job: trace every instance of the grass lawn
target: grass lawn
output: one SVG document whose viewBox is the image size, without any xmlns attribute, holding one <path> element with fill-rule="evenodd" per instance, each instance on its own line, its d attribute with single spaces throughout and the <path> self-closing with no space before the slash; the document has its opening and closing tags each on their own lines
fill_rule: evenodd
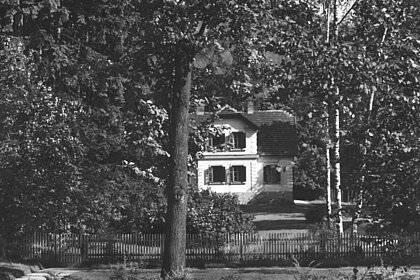
<svg viewBox="0 0 420 280">
<path fill-rule="evenodd" d="M 312 271 L 308 272 L 308 269 L 284 268 L 279 269 L 273 268 L 262 269 L 258 268 L 227 269 L 222 269 L 205 269 L 201 270 L 197 269 L 191 269 L 187 271 L 190 277 L 186 279 L 217 280 L 221 279 L 232 280 L 251 280 L 286 279 L 284 280 L 292 279 L 294 280 L 299 279 L 299 273 L 303 274 L 306 273 L 315 273 Z M 82 271 L 74 273 L 70 275 L 70 280 L 107 280 L 114 273 L 110 270 L 94 270 L 90 271 Z M 148 269 L 146 270 L 142 270 L 138 275 L 137 279 L 159 279 L 160 274 L 160 270 L 152 270 Z M 336 271 L 331 271 L 323 270 L 315 272 L 319 275 L 324 275 L 328 277 L 336 275 Z M 338 278 L 330 278 L 334 280 Z"/>
<path fill-rule="evenodd" d="M 188 270 L 190 277 L 185 279 L 195 280 L 193 279 L 208 280 L 258 280 L 279 279 L 283 280 L 318 279 L 329 280 L 352 279 L 353 271 L 351 267 L 331 269 L 303 268 L 251 268 L 229 269 L 217 268 L 219 269 L 192 269 Z M 411 270 L 407 274 L 400 271 L 393 272 L 392 269 L 377 268 L 374 270 L 377 276 L 380 272 L 383 276 L 389 275 L 389 278 L 363 278 L 363 275 L 367 272 L 367 268 L 359 268 L 358 279 L 420 279 L 420 270 Z M 88 270 L 72 273 L 69 278 L 71 280 L 107 280 L 114 273 L 110 270 Z M 153 269 L 154 270 L 146 269 L 140 271 L 135 279 L 145 279 L 143 280 L 160 279 L 159 270 Z M 123 280 L 123 278 L 113 278 L 117 280 Z M 405 278 L 403 275 L 412 277 Z M 391 274 L 397 274 L 392 277 Z"/>
<path fill-rule="evenodd" d="M 241 210 L 246 213 L 254 216 L 254 224 L 257 231 L 264 232 L 274 232 L 279 231 L 283 232 L 289 230 L 304 231 L 313 227 L 314 225 L 307 222 L 305 217 L 305 213 L 319 209 L 325 208 L 325 202 L 321 201 L 313 201 L 309 202 L 301 201 L 296 201 L 292 204 L 280 204 L 258 205 L 241 205 Z M 353 205 L 346 203 L 343 205 L 344 213 L 344 227 L 346 228 L 350 226 L 351 215 L 350 215 Z"/>
</svg>

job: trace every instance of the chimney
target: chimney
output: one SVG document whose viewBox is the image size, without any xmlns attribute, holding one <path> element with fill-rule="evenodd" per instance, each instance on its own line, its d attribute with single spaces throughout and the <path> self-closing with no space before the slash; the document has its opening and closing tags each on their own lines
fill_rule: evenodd
<svg viewBox="0 0 420 280">
<path fill-rule="evenodd" d="M 255 110 L 255 101 L 253 100 L 247 100 L 247 113 L 250 114 L 254 114 Z"/>
<path fill-rule="evenodd" d="M 196 115 L 204 115 L 205 113 L 205 102 L 201 101 L 199 101 L 198 103 L 197 101 L 196 108 Z"/>
</svg>

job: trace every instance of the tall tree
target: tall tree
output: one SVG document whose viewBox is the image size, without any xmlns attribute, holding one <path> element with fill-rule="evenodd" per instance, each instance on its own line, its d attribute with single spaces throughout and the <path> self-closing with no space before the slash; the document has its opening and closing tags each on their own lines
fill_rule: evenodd
<svg viewBox="0 0 420 280">
<path fill-rule="evenodd" d="M 337 211 L 334 215 L 337 219 L 336 223 L 338 231 L 342 232 L 341 204 L 340 167 L 339 153 L 340 145 L 339 111 L 341 106 L 340 102 L 343 94 L 339 90 L 345 87 L 342 83 L 344 69 L 342 53 L 338 47 L 337 16 L 337 3 L 333 1 L 325 1 L 324 6 L 320 6 L 315 3 L 296 5 L 295 9 L 299 11 L 300 18 L 295 18 L 295 24 L 288 35 L 293 38 L 299 34 L 299 40 L 292 40 L 287 44 L 279 44 L 271 49 L 278 57 L 279 63 L 283 69 L 278 69 L 276 73 L 270 73 L 275 76 L 266 75 L 272 79 L 272 83 L 277 83 L 278 92 L 272 92 L 273 96 L 284 100 L 300 118 L 302 113 L 314 119 L 324 118 L 321 123 L 326 134 L 320 137 L 322 150 L 329 149 L 329 141 L 333 148 L 332 159 L 334 176 L 332 181 L 337 198 Z M 294 100 L 313 101 L 317 104 L 306 107 L 310 110 L 305 112 L 298 107 L 303 104 Z M 310 18 L 310 22 L 305 22 L 303 15 Z M 300 95 L 305 95 L 304 99 L 296 98 Z M 325 116 L 329 116 L 330 120 L 325 122 Z M 322 105 L 327 103 L 327 109 Z M 281 95 L 286 95 L 282 99 Z M 310 123 L 317 126 L 319 124 Z M 329 125 L 325 129 L 325 124 Z"/>
<path fill-rule="evenodd" d="M 165 251 L 163 260 L 162 275 L 164 277 L 182 272 L 185 267 L 186 236 L 186 225 L 188 192 L 188 148 L 189 126 L 189 107 L 191 86 L 192 66 L 193 58 L 195 54 L 193 45 L 186 40 L 182 40 L 176 45 L 177 53 L 177 57 L 175 58 L 174 89 L 171 99 L 170 124 L 170 152 L 171 156 L 168 188 L 167 231 L 165 241 Z"/>
<path fill-rule="evenodd" d="M 336 84 L 336 80 L 333 73 L 331 76 L 331 91 L 328 102 L 329 107 L 328 109 L 331 113 L 331 134 L 333 154 L 332 161 L 333 159 L 333 172 L 334 176 L 333 181 L 333 185 L 336 195 L 336 204 L 337 208 L 335 213 L 336 219 L 336 227 L 339 234 L 343 234 L 343 218 L 342 207 L 341 176 L 340 142 L 340 111 L 341 109 L 339 95 L 340 97 L 340 84 Z M 329 14 L 332 14 L 331 28 L 327 28 L 327 32 L 331 30 L 331 35 L 327 34 L 327 37 L 332 38 L 329 40 L 330 47 L 336 54 L 336 59 L 339 60 L 339 53 L 337 50 L 341 47 L 339 46 L 338 17 L 338 0 L 331 0 L 327 5 L 327 9 L 332 11 L 332 13 L 328 11 L 328 19 L 330 18 Z M 330 21 L 326 23 L 330 26 Z"/>
<path fill-rule="evenodd" d="M 164 42 L 164 48 L 172 50 L 165 59 L 169 59 L 173 64 L 168 73 L 173 73 L 170 86 L 172 93 L 169 106 L 170 118 L 170 143 L 171 159 L 169 167 L 167 227 L 168 231 L 165 241 L 165 249 L 162 270 L 162 277 L 169 277 L 183 272 L 185 265 L 185 247 L 187 192 L 188 183 L 187 179 L 189 115 L 189 104 L 191 91 L 193 59 L 197 59 L 195 65 L 202 69 L 212 69 L 210 63 L 223 74 L 222 64 L 231 64 L 232 56 L 230 48 L 235 47 L 233 54 L 237 54 L 237 60 L 248 61 L 254 47 L 256 35 L 252 33 L 251 27 L 257 25 L 256 14 L 266 7 L 264 2 L 233 2 L 215 2 L 189 1 L 185 2 L 169 1 L 154 10 L 165 20 L 164 25 L 156 26 L 158 30 L 170 28 L 168 44 Z"/>
</svg>

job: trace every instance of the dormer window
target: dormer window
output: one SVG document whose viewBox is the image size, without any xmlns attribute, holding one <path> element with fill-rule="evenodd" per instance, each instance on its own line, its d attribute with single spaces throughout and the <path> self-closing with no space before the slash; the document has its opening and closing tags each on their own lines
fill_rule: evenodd
<svg viewBox="0 0 420 280">
<path fill-rule="evenodd" d="M 216 136 L 209 139 L 209 146 L 210 146 L 214 148 L 220 148 L 221 146 L 221 145 L 225 144 L 225 135 L 221 134 L 221 135 Z"/>
<path fill-rule="evenodd" d="M 246 136 L 244 132 L 233 132 L 230 136 L 232 147 L 233 145 L 233 149 L 245 149 L 246 145 Z"/>
<path fill-rule="evenodd" d="M 232 132 L 226 136 L 223 134 L 210 138 L 208 143 L 211 148 L 218 150 L 244 150 L 246 147 L 246 134 L 243 132 Z"/>
</svg>

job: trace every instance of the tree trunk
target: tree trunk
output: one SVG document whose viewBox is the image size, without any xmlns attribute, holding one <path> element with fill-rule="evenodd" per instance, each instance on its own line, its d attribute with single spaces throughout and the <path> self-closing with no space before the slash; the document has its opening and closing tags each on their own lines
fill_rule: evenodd
<svg viewBox="0 0 420 280">
<path fill-rule="evenodd" d="M 357 235 L 358 231 L 358 228 L 357 221 L 361 214 L 362 209 L 363 205 L 363 193 L 361 189 L 358 194 L 357 201 L 356 209 L 353 215 L 351 223 L 352 223 L 352 236 L 353 236 Z M 361 180 L 361 184 L 365 183 L 364 182 L 364 176 L 362 176 Z"/>
<path fill-rule="evenodd" d="M 188 192 L 188 180 L 187 175 L 188 153 L 189 117 L 189 104 L 191 84 L 192 58 L 190 43 L 186 41 L 180 41 L 177 47 L 177 53 L 175 59 L 175 75 L 174 88 L 170 102 L 170 129 L 169 133 L 171 158 L 170 157 L 168 189 L 168 206 L 166 220 L 166 233 L 161 278 L 167 278 L 177 276 L 184 273 L 185 263 L 186 239 L 186 221 Z"/>
<path fill-rule="evenodd" d="M 356 235 L 358 231 L 357 221 L 361 214 L 363 205 L 363 191 L 365 182 L 366 170 L 366 159 L 368 144 L 368 138 L 367 140 L 369 130 L 371 126 L 371 122 L 372 116 L 373 106 L 375 95 L 375 91 L 373 88 L 371 91 L 370 97 L 367 117 L 366 126 L 364 133 L 364 144 L 362 156 L 362 160 L 363 162 L 360 171 L 361 176 L 360 181 L 360 189 L 358 194 L 357 201 L 356 209 L 353 215 L 352 220 L 352 235 Z M 386 29 L 384 35 L 384 37 L 386 33 Z"/>
<path fill-rule="evenodd" d="M 327 221 L 329 231 L 331 228 L 332 209 L 331 192 L 331 161 L 330 150 L 331 146 L 330 127 L 329 115 L 328 110 L 328 105 L 326 109 L 327 115 L 326 119 L 327 137 L 328 139 L 326 145 L 326 167 L 327 171 L 326 194 Z M 325 5 L 326 17 L 327 22 L 326 25 L 326 44 L 329 45 L 330 43 L 330 34 L 331 14 L 331 10 L 329 1 L 326 1 Z"/>
<path fill-rule="evenodd" d="M 326 179 L 327 179 L 325 191 L 326 204 L 327 216 L 327 224 L 329 231 L 331 228 L 332 209 L 331 188 L 331 155 L 330 151 L 331 147 L 330 126 L 330 123 L 328 110 L 329 110 L 328 106 L 327 105 L 324 109 L 326 113 L 326 128 L 327 130 L 326 135 L 327 139 L 325 147 L 326 149 Z"/>
<path fill-rule="evenodd" d="M 333 111 L 333 148 L 334 178 L 333 183 L 334 181 L 334 186 L 333 186 L 336 191 L 336 204 L 337 208 L 336 217 L 336 224 L 338 234 L 343 234 L 342 206 L 341 197 L 341 178 L 340 171 L 341 167 L 340 162 L 340 130 L 339 123 L 340 119 L 339 114 L 339 103 L 337 102 L 335 106 L 332 111 Z M 335 90 L 339 91 L 338 86 Z M 338 97 L 338 91 L 337 94 Z"/>
<path fill-rule="evenodd" d="M 340 164 L 340 130 L 339 123 L 340 119 L 339 115 L 340 103 L 338 99 L 334 101 L 334 99 L 339 97 L 339 85 L 335 84 L 333 76 L 331 85 L 333 86 L 336 92 L 335 92 L 329 96 L 330 100 L 329 104 L 333 108 L 329 108 L 332 113 L 332 133 L 333 135 L 332 140 L 334 171 L 334 188 L 336 192 L 336 203 L 337 209 L 335 214 L 336 218 L 336 225 L 337 231 L 340 235 L 343 234 L 342 206 L 341 199 L 341 187 Z M 338 40 L 338 19 L 337 0 L 332 0 L 333 15 L 332 22 L 332 36 L 330 46 L 333 49 L 339 47 Z"/>
<path fill-rule="evenodd" d="M 329 140 L 326 146 L 326 164 L 327 174 L 326 197 L 327 215 L 327 219 L 328 229 L 331 229 L 332 206 L 331 197 L 331 166 L 330 147 L 330 142 Z"/>
</svg>

